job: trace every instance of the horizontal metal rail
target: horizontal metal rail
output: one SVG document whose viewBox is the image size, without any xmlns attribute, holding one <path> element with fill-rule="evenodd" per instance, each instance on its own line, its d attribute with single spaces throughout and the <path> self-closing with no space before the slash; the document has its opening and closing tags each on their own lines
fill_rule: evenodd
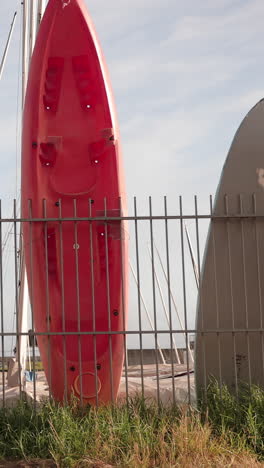
<svg viewBox="0 0 264 468">
<path fill-rule="evenodd" d="M 57 332 L 34 332 L 30 333 L 16 332 L 7 332 L 1 333 L 0 331 L 0 336 L 12 337 L 13 336 L 27 336 L 31 337 L 38 336 L 79 336 L 112 335 L 136 335 L 145 334 L 149 335 L 162 334 L 204 334 L 224 334 L 228 333 L 232 334 L 245 333 L 264 333 L 264 328 L 257 328 L 253 329 L 249 328 L 225 329 L 205 329 L 201 330 L 193 329 L 182 329 L 170 329 L 166 330 L 162 329 L 146 330 L 141 330 L 140 332 L 137 330 L 106 331 L 95 331 Z"/>
<path fill-rule="evenodd" d="M 127 216 L 112 217 L 108 216 L 98 217 L 77 217 L 79 216 L 66 217 L 26 218 L 17 218 L 16 221 L 18 223 L 30 223 L 57 222 L 72 222 L 81 221 L 88 222 L 95 221 L 99 222 L 116 221 L 147 221 L 154 220 L 152 221 L 165 220 L 213 220 L 242 220 L 240 219 L 264 220 L 264 215 L 249 214 L 217 215 L 203 214 L 183 215 L 149 215 Z M 14 222 L 14 218 L 0 218 L 0 223 L 9 223 Z"/>
<path fill-rule="evenodd" d="M 42 212 L 33 210 L 33 202 L 28 203 L 28 216 L 17 217 L 15 201 L 13 207 L 14 216 L 4 217 L 0 200 L 0 238 L 2 245 L 0 253 L 0 367 L 2 371 L 0 382 L 0 406 L 6 404 L 10 375 L 18 373 L 17 387 L 19 398 L 28 385 L 35 405 L 41 388 L 37 379 L 30 380 L 26 369 L 22 368 L 22 355 L 27 345 L 27 365 L 32 375 L 37 375 L 37 363 L 43 359 L 38 349 L 38 341 L 47 343 L 48 362 L 44 365 L 46 375 L 40 370 L 40 377 L 48 389 L 48 397 L 52 398 L 52 379 L 57 376 L 52 369 L 54 344 L 60 347 L 62 380 L 65 390 L 65 402 L 68 397 L 66 390 L 71 370 L 76 366 L 80 369 L 77 390 L 81 404 L 85 404 L 85 364 L 83 360 L 88 346 L 91 371 L 89 375 L 94 376 L 95 405 L 100 405 L 100 354 L 97 346 L 104 336 L 108 345 L 106 363 L 111 391 L 110 401 L 114 401 L 116 342 L 122 342 L 119 352 L 124 358 L 120 392 L 127 399 L 137 391 L 148 397 L 150 393 L 160 403 L 170 395 L 172 403 L 178 403 L 185 394 L 185 402 L 191 404 L 195 397 L 195 356 L 198 342 L 204 377 L 208 375 L 208 356 L 213 345 L 218 361 L 218 380 L 221 387 L 226 363 L 225 345 L 227 341 L 234 384 L 237 392 L 242 370 L 250 386 L 254 382 L 255 360 L 263 361 L 263 383 L 264 379 L 264 313 L 262 309 L 264 298 L 264 271 L 261 258 L 264 254 L 264 214 L 259 214 L 254 193 L 245 213 L 242 198 L 238 196 L 238 210 L 232 214 L 228 208 L 228 196 L 222 204 L 223 210 L 214 208 L 211 196 L 207 212 L 199 213 L 197 196 L 192 210 L 184 211 L 181 196 L 177 211 L 169 215 L 166 196 L 163 201 L 163 210 L 155 213 L 151 199 L 140 216 L 136 198 L 129 215 L 124 215 L 120 205 L 116 210 L 110 209 L 106 200 L 94 203 L 87 199 L 87 212 L 79 210 L 78 200 L 72 200 L 72 211 L 67 203 L 67 217 L 63 217 L 63 202 L 57 201 L 48 206 L 47 200 L 43 202 L 43 216 L 32 216 Z M 25 249 L 31 303 L 27 311 L 28 327 L 22 330 L 20 291 L 22 287 L 20 268 L 22 255 L 17 237 L 21 229 L 27 232 L 28 243 Z M 202 265 L 209 225 L 212 233 L 211 252 L 213 263 L 211 269 L 213 301 L 209 308 L 215 320 L 204 319 L 203 269 Z M 39 305 L 36 300 L 42 290 L 45 315 L 41 327 L 36 319 Z M 105 304 L 105 322 L 98 321 L 97 304 Z M 225 305 L 220 295 L 230 294 L 232 304 L 225 316 Z M 120 288 L 120 311 L 114 303 L 112 293 L 115 288 Z M 36 263 L 34 256 L 38 255 L 38 249 L 42 249 L 43 262 Z M 251 317 L 253 293 L 255 298 L 254 321 Z M 218 267 L 222 254 L 227 268 Z M 254 282 L 250 275 L 253 262 L 255 266 Z M 234 276 L 235 267 L 240 279 L 239 287 Z M 75 365 L 71 364 L 70 352 L 75 353 Z M 245 353 L 239 352 L 241 341 L 245 344 Z M 65 264 L 73 282 L 69 285 Z M 113 271 L 113 249 L 116 249 L 115 266 Z M 196 321 L 196 310 L 200 310 L 201 320 Z M 97 289 L 103 277 L 104 290 Z M 69 342 L 75 343 L 76 349 L 69 349 Z M 43 281 L 36 276 L 41 268 Z M 120 277 L 118 281 L 113 276 L 117 270 Z M 119 326 L 116 330 L 113 325 L 120 318 Z M 126 264 L 128 247 L 130 260 Z M 9 368 L 7 379 L 5 372 L 7 364 Z M 55 231 L 55 242 L 50 242 Z M 247 243 L 250 236 L 250 252 Z M 72 287 L 72 298 L 68 295 Z M 76 322 L 72 329 L 72 318 Z M 204 386 L 209 384 L 205 377 Z"/>
</svg>

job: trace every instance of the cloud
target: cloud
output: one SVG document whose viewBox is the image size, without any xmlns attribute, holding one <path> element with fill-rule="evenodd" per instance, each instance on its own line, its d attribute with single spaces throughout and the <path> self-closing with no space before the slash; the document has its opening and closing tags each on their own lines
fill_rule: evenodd
<svg viewBox="0 0 264 468">
<path fill-rule="evenodd" d="M 260 71 L 258 38 L 262 37 L 261 17 L 263 10 L 262 2 L 254 0 L 245 3 L 220 0 L 199 2 L 189 1 L 176 5 L 174 0 L 121 0 L 110 4 L 104 0 L 88 4 L 106 54 L 116 98 L 121 127 L 125 164 L 127 169 L 128 191 L 130 195 L 135 194 L 135 188 L 142 193 L 164 193 L 169 188 L 171 195 L 176 186 L 185 192 L 189 189 L 183 179 L 193 182 L 189 165 L 193 167 L 196 174 L 200 167 L 215 175 L 215 181 L 236 128 L 247 111 L 263 95 Z M 6 76 L 1 84 L 0 96 L 3 108 L 2 121 L 2 148 L 5 153 L 13 154 L 13 144 L 11 135 L 14 135 L 16 105 L 10 105 L 11 100 L 15 101 L 17 52 L 13 46 L 7 65 Z M 5 14 L 10 16 L 16 3 L 5 4 Z M 209 155 L 214 152 L 215 157 L 214 169 L 208 165 Z M 142 185 L 137 184 L 139 168 L 144 181 Z M 6 121 L 6 115 L 12 115 L 12 122 Z M 135 160 L 140 161 L 140 166 L 135 167 Z M 198 189 L 199 177 L 194 185 Z"/>
<path fill-rule="evenodd" d="M 173 0 L 116 1 L 112 5 L 104 0 L 99 0 L 89 6 L 105 50 L 116 97 L 120 119 L 125 162 L 127 168 L 129 193 L 133 194 L 137 175 L 134 163 L 136 157 L 140 159 L 140 171 L 147 182 L 140 187 L 141 191 L 164 191 L 173 175 L 176 182 L 188 173 L 188 160 L 195 162 L 197 152 L 201 158 L 200 167 L 206 164 L 214 138 L 217 148 L 217 161 L 223 161 L 225 153 L 221 154 L 221 148 L 227 148 L 227 144 L 244 114 L 263 94 L 259 81 L 253 90 L 251 81 L 242 78 L 256 64 L 259 52 L 249 53 L 257 43 L 256 38 L 262 30 L 261 17 L 264 8 L 262 2 L 253 0 L 249 3 L 222 1 L 187 2 L 176 6 Z M 9 93 L 15 82 L 14 73 L 10 73 L 16 66 L 15 52 L 13 48 L 8 67 L 9 72 L 8 79 L 2 82 L 2 101 L 6 112 Z M 4 151 L 12 151 L 11 138 L 15 127 L 14 123 L 2 122 Z M 221 136 L 217 130 L 223 119 L 235 122 Z M 152 177 L 148 180 L 150 166 L 152 170 Z M 7 13 L 12 11 L 11 5 Z M 228 45 L 230 49 L 226 55 Z"/>
<path fill-rule="evenodd" d="M 201 16 L 197 15 L 191 16 L 184 16 L 176 21 L 172 32 L 167 42 L 175 44 L 176 40 L 180 42 L 187 41 L 200 41 L 207 42 L 207 47 L 211 48 L 212 44 L 208 40 L 213 40 L 213 44 L 221 39 L 223 46 L 231 40 L 233 44 L 241 41 L 245 42 L 259 33 L 260 29 L 262 30 L 262 19 L 264 11 L 264 3 L 260 0 L 251 0 L 250 2 L 238 3 L 232 8 L 222 9 L 222 12 L 216 16 L 210 14 Z"/>
</svg>

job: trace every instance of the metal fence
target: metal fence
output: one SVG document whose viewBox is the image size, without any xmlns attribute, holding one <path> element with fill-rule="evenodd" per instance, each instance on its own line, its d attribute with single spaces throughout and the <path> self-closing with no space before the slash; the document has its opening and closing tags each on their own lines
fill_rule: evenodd
<svg viewBox="0 0 264 468">
<path fill-rule="evenodd" d="M 144 203 L 139 203 L 135 197 L 126 217 L 117 211 L 107 209 L 107 199 L 98 210 L 95 202 L 87 199 L 87 217 L 78 217 L 78 201 L 73 202 L 71 215 L 63 216 L 63 202 L 57 202 L 58 216 L 47 217 L 49 210 L 44 200 L 43 217 L 33 217 L 21 218 L 17 216 L 17 204 L 14 200 L 12 216 L 5 216 L 0 205 L 0 241 L 2 246 L 0 258 L 1 328 L 0 360 L 2 371 L 0 398 L 2 406 L 27 394 L 36 403 L 42 397 L 51 398 L 49 368 L 46 377 L 40 367 L 42 360 L 36 343 L 41 336 L 47 337 L 47 347 L 55 336 L 59 336 L 65 345 L 68 336 L 76 335 L 76 347 L 85 345 L 84 339 L 89 336 L 96 356 L 96 340 L 103 336 L 107 338 L 111 350 L 113 336 L 121 335 L 123 340 L 124 363 L 118 397 L 126 399 L 138 393 L 156 398 L 160 402 L 184 402 L 190 404 L 196 399 L 194 368 L 194 336 L 199 335 L 198 345 L 201 359 L 198 369 L 206 385 L 214 363 L 207 359 L 208 355 L 217 353 L 218 370 L 216 376 L 222 385 L 225 381 L 225 368 L 227 364 L 224 337 L 230 336 L 227 347 L 232 363 L 230 380 L 235 379 L 236 387 L 240 378 L 238 360 L 241 335 L 245 337 L 247 348 L 246 365 L 251 376 L 250 383 L 255 383 L 254 362 L 262 352 L 259 344 L 257 349 L 249 335 L 263 334 L 262 315 L 262 267 L 260 263 L 262 248 L 263 213 L 256 206 L 256 198 L 254 194 L 241 206 L 241 195 L 223 201 L 223 208 L 213 204 L 212 197 L 198 204 L 197 196 L 184 205 L 181 197 L 170 205 L 165 197 L 162 201 L 154 202 L 151 197 Z M 109 236 L 118 241 L 120 258 L 127 254 L 121 251 L 125 241 L 129 244 L 129 296 L 128 304 L 123 300 L 123 317 L 128 316 L 127 326 L 112 330 L 108 319 L 108 329 L 95 329 L 96 310 L 87 311 L 90 328 L 81 328 L 77 316 L 77 329 L 71 332 L 64 328 L 51 332 L 49 310 L 46 331 L 37 331 L 35 327 L 37 304 L 31 307 L 26 305 L 21 293 L 23 278 L 23 248 L 28 252 L 27 265 L 34 263 L 40 243 L 36 249 L 36 232 L 41 240 L 45 260 L 43 265 L 44 277 L 42 293 L 34 271 L 28 277 L 31 300 L 35 283 L 38 290 L 37 294 L 46 298 L 45 307 L 49 307 L 49 297 L 54 297 L 49 290 L 53 258 L 49 252 L 50 248 L 64 253 L 59 256 L 60 272 L 63 281 L 63 270 L 68 249 L 69 232 L 73 236 L 69 247 L 74 250 L 77 295 L 76 300 L 76 315 L 80 309 L 80 256 L 85 255 L 79 245 L 79 238 L 83 238 L 83 225 L 87 231 L 87 246 L 93 251 L 93 232 L 98 233 L 98 225 L 106 247 L 104 274 L 107 300 L 106 315 L 112 310 L 111 297 L 111 257 L 109 253 Z M 204 282 L 201 278 L 201 265 L 210 223 L 214 255 L 213 284 L 217 322 L 213 323 L 204 322 L 206 315 L 196 322 L 196 310 L 207 306 L 200 303 L 206 299 L 203 292 Z M 226 284 L 222 287 L 222 278 L 227 274 L 224 268 L 216 273 L 221 248 L 230 253 L 227 257 L 228 284 L 232 282 L 234 266 L 237 258 L 242 258 L 244 292 L 236 289 L 241 283 L 231 286 L 232 305 L 230 312 L 231 321 L 220 323 L 221 308 L 228 306 L 229 300 L 223 305 L 217 291 L 225 291 Z M 258 292 L 260 321 L 252 326 L 249 316 L 250 278 L 254 269 L 254 294 Z M 234 304 L 238 294 L 240 298 L 239 307 L 245 307 L 247 312 L 245 323 L 236 324 L 237 312 Z M 109 380 L 114 386 L 115 372 L 112 352 L 110 352 Z M 30 245 L 25 246 L 25 239 L 20 234 L 21 225 L 27 226 Z M 49 235 L 58 228 L 57 244 L 50 247 Z M 249 263 L 253 247 L 256 251 L 256 266 Z M 219 225 L 224 226 L 220 241 L 217 237 Z M 94 358 L 95 380 L 100 369 Z M 52 346 L 48 355 L 48 362 L 53 363 Z M 101 404 L 96 386 L 95 404 Z M 66 362 L 61 364 L 67 380 Z M 87 294 L 94 295 L 96 291 L 87 288 Z M 80 382 L 80 399 L 83 400 L 82 387 Z M 121 278 L 123 295 L 125 279 Z M 77 355 L 80 362 L 82 358 L 82 351 Z M 111 400 L 115 399 L 112 387 Z M 117 271 L 125 275 L 123 268 Z M 213 345 L 208 336 L 218 345 Z M 232 248 L 237 249 L 233 257 Z M 93 260 L 89 265 L 92 270 Z"/>
</svg>

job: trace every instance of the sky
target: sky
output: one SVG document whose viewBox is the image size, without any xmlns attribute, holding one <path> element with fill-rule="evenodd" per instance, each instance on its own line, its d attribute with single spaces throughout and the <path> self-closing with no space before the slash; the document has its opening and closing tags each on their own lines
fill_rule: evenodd
<svg viewBox="0 0 264 468">
<path fill-rule="evenodd" d="M 114 92 L 119 119 L 130 213 L 133 209 L 133 197 L 137 195 L 139 212 L 146 210 L 149 195 L 153 196 L 153 211 L 160 214 L 163 204 L 163 196 L 167 195 L 171 215 L 178 210 L 178 196 L 182 194 L 184 206 L 187 211 L 193 212 L 193 195 L 199 196 L 199 210 L 208 212 L 208 196 L 215 193 L 225 159 L 235 132 L 244 116 L 264 94 L 263 28 L 264 6 L 263 0 L 187 0 L 183 2 L 172 0 L 85 0 L 95 25 L 107 62 Z M 18 18 L 3 77 L 0 83 L 0 196 L 8 210 L 12 200 L 19 192 L 19 131 L 16 120 L 20 118 L 20 103 L 18 99 L 18 86 L 20 18 Z M 2 1 L 0 3 L 0 55 L 3 50 L 14 11 L 18 9 L 20 17 L 21 2 L 14 0 Z M 192 319 L 194 314 L 196 296 L 194 282 L 189 296 Z M 136 309 L 136 296 L 132 289 L 131 302 Z M 206 227 L 201 227 L 204 242 Z M 175 285 L 175 291 L 183 286 Z M 179 254 L 175 262 L 179 264 Z"/>
</svg>

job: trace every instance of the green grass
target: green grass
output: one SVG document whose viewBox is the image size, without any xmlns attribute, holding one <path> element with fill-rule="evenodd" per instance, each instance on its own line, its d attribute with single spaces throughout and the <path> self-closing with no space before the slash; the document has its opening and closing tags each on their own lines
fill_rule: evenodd
<svg viewBox="0 0 264 468">
<path fill-rule="evenodd" d="M 13 408 L 0 410 L 0 459 L 9 460 L 19 460 L 50 459 L 54 461 L 56 466 L 64 468 L 98 467 L 165 467 L 195 467 L 260 466 L 264 456 L 264 391 L 254 388 L 251 392 L 246 388 L 242 388 L 237 401 L 224 387 L 221 392 L 215 383 L 210 384 L 207 395 L 207 406 L 203 404 L 200 410 L 174 407 L 159 407 L 154 403 L 138 398 L 129 401 L 128 405 L 124 404 L 113 407 L 102 407 L 97 410 L 93 408 L 80 409 L 74 400 L 67 408 L 50 403 L 45 403 L 35 413 L 30 404 L 24 402 Z"/>
<path fill-rule="evenodd" d="M 264 460 L 264 390 L 255 386 L 249 387 L 243 384 L 239 388 L 238 395 L 231 394 L 225 385 L 220 389 L 218 385 L 215 381 L 211 381 L 207 391 L 207 399 L 202 406 L 202 416 L 208 420 L 215 434 L 219 435 L 224 433 L 234 435 L 245 441 L 247 446 L 255 452 L 261 460 Z"/>
</svg>

